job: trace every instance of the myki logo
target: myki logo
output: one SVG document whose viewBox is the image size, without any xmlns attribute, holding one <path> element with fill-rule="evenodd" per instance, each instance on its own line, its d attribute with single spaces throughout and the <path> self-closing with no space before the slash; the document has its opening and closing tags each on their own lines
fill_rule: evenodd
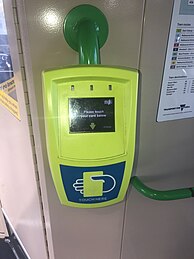
<svg viewBox="0 0 194 259">
<path fill-rule="evenodd" d="M 110 192 L 115 188 L 116 184 L 116 180 L 112 176 L 107 174 L 103 174 L 103 171 L 97 171 L 93 172 L 84 172 L 83 175 L 83 179 L 77 179 L 73 185 L 74 189 L 85 197 L 103 196 L 103 194 Z"/>
</svg>

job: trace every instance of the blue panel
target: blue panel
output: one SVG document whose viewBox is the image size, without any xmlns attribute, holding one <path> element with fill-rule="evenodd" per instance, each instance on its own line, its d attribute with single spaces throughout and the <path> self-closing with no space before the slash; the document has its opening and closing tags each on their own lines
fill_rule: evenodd
<svg viewBox="0 0 194 259">
<path fill-rule="evenodd" d="M 63 183 L 64 187 L 68 200 L 72 202 L 89 204 L 94 203 L 99 203 L 108 201 L 117 198 L 120 190 L 123 178 L 125 166 L 125 161 L 120 163 L 105 166 L 93 167 L 76 167 L 70 166 L 60 165 L 60 169 Z M 88 172 L 99 172 L 97 171 L 103 172 L 103 175 L 96 175 L 90 178 L 94 181 L 103 180 L 103 194 L 100 196 L 84 197 L 83 190 L 84 188 L 83 173 Z"/>
</svg>

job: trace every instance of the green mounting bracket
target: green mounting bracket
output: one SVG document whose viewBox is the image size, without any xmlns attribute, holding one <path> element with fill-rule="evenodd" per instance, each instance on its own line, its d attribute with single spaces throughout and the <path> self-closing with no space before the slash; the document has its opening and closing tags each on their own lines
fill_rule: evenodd
<svg viewBox="0 0 194 259">
<path fill-rule="evenodd" d="M 65 18 L 64 23 L 64 35 L 65 39 L 70 47 L 79 53 L 79 64 L 100 64 L 100 49 L 105 43 L 107 39 L 108 35 L 108 23 L 106 18 L 104 14 L 97 8 L 91 5 L 83 4 L 85 5 L 80 5 L 74 8 L 69 12 Z"/>
<path fill-rule="evenodd" d="M 135 176 L 131 178 L 131 183 L 136 189 L 139 192 L 145 196 L 151 199 L 159 200 L 164 201 L 175 200 L 189 198 L 194 197 L 194 187 L 189 188 L 185 188 L 172 190 L 161 191 L 150 188 L 141 182 L 141 180 L 137 177 Z"/>
</svg>

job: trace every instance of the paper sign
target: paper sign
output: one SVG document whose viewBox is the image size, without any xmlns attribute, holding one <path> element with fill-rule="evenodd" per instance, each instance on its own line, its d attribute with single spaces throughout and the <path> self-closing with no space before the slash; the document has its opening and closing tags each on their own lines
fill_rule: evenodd
<svg viewBox="0 0 194 259">
<path fill-rule="evenodd" d="M 174 5 L 172 19 L 168 43 L 167 52 L 164 70 L 161 92 L 158 111 L 157 121 L 159 122 L 194 117 L 194 1 L 190 0 L 175 0 Z"/>
</svg>

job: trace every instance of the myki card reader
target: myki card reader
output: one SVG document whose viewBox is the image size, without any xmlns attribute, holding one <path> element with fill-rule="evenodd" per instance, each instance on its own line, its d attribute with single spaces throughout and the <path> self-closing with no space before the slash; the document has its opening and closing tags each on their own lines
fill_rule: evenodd
<svg viewBox="0 0 194 259">
<path fill-rule="evenodd" d="M 44 102 L 46 135 L 48 156 L 52 175 L 58 195 L 62 204 L 77 207 L 91 208 L 107 206 L 122 201 L 126 193 L 131 175 L 133 163 L 135 146 L 136 116 L 138 80 L 138 72 L 135 70 L 130 70 L 117 67 L 95 66 L 81 66 L 71 67 L 43 72 L 43 80 Z"/>
<path fill-rule="evenodd" d="M 79 66 L 75 66 L 43 72 L 43 82 L 44 110 L 47 150 L 52 175 L 59 198 L 62 204 L 75 207 L 89 208 L 104 207 L 122 201 L 126 193 L 131 176 L 134 159 L 136 124 L 138 81 L 138 71 L 132 69 L 117 67 L 101 66 L 100 50 L 106 42 L 108 35 L 108 22 L 104 14 L 97 7 L 87 4 L 82 4 L 71 9 L 64 19 L 63 28 L 64 37 L 69 46 L 79 53 Z M 137 176 L 133 176 L 131 182 L 134 187 L 145 196 L 157 200 L 173 200 L 194 197 L 194 187 L 164 191 L 155 190 L 144 185 Z"/>
</svg>

